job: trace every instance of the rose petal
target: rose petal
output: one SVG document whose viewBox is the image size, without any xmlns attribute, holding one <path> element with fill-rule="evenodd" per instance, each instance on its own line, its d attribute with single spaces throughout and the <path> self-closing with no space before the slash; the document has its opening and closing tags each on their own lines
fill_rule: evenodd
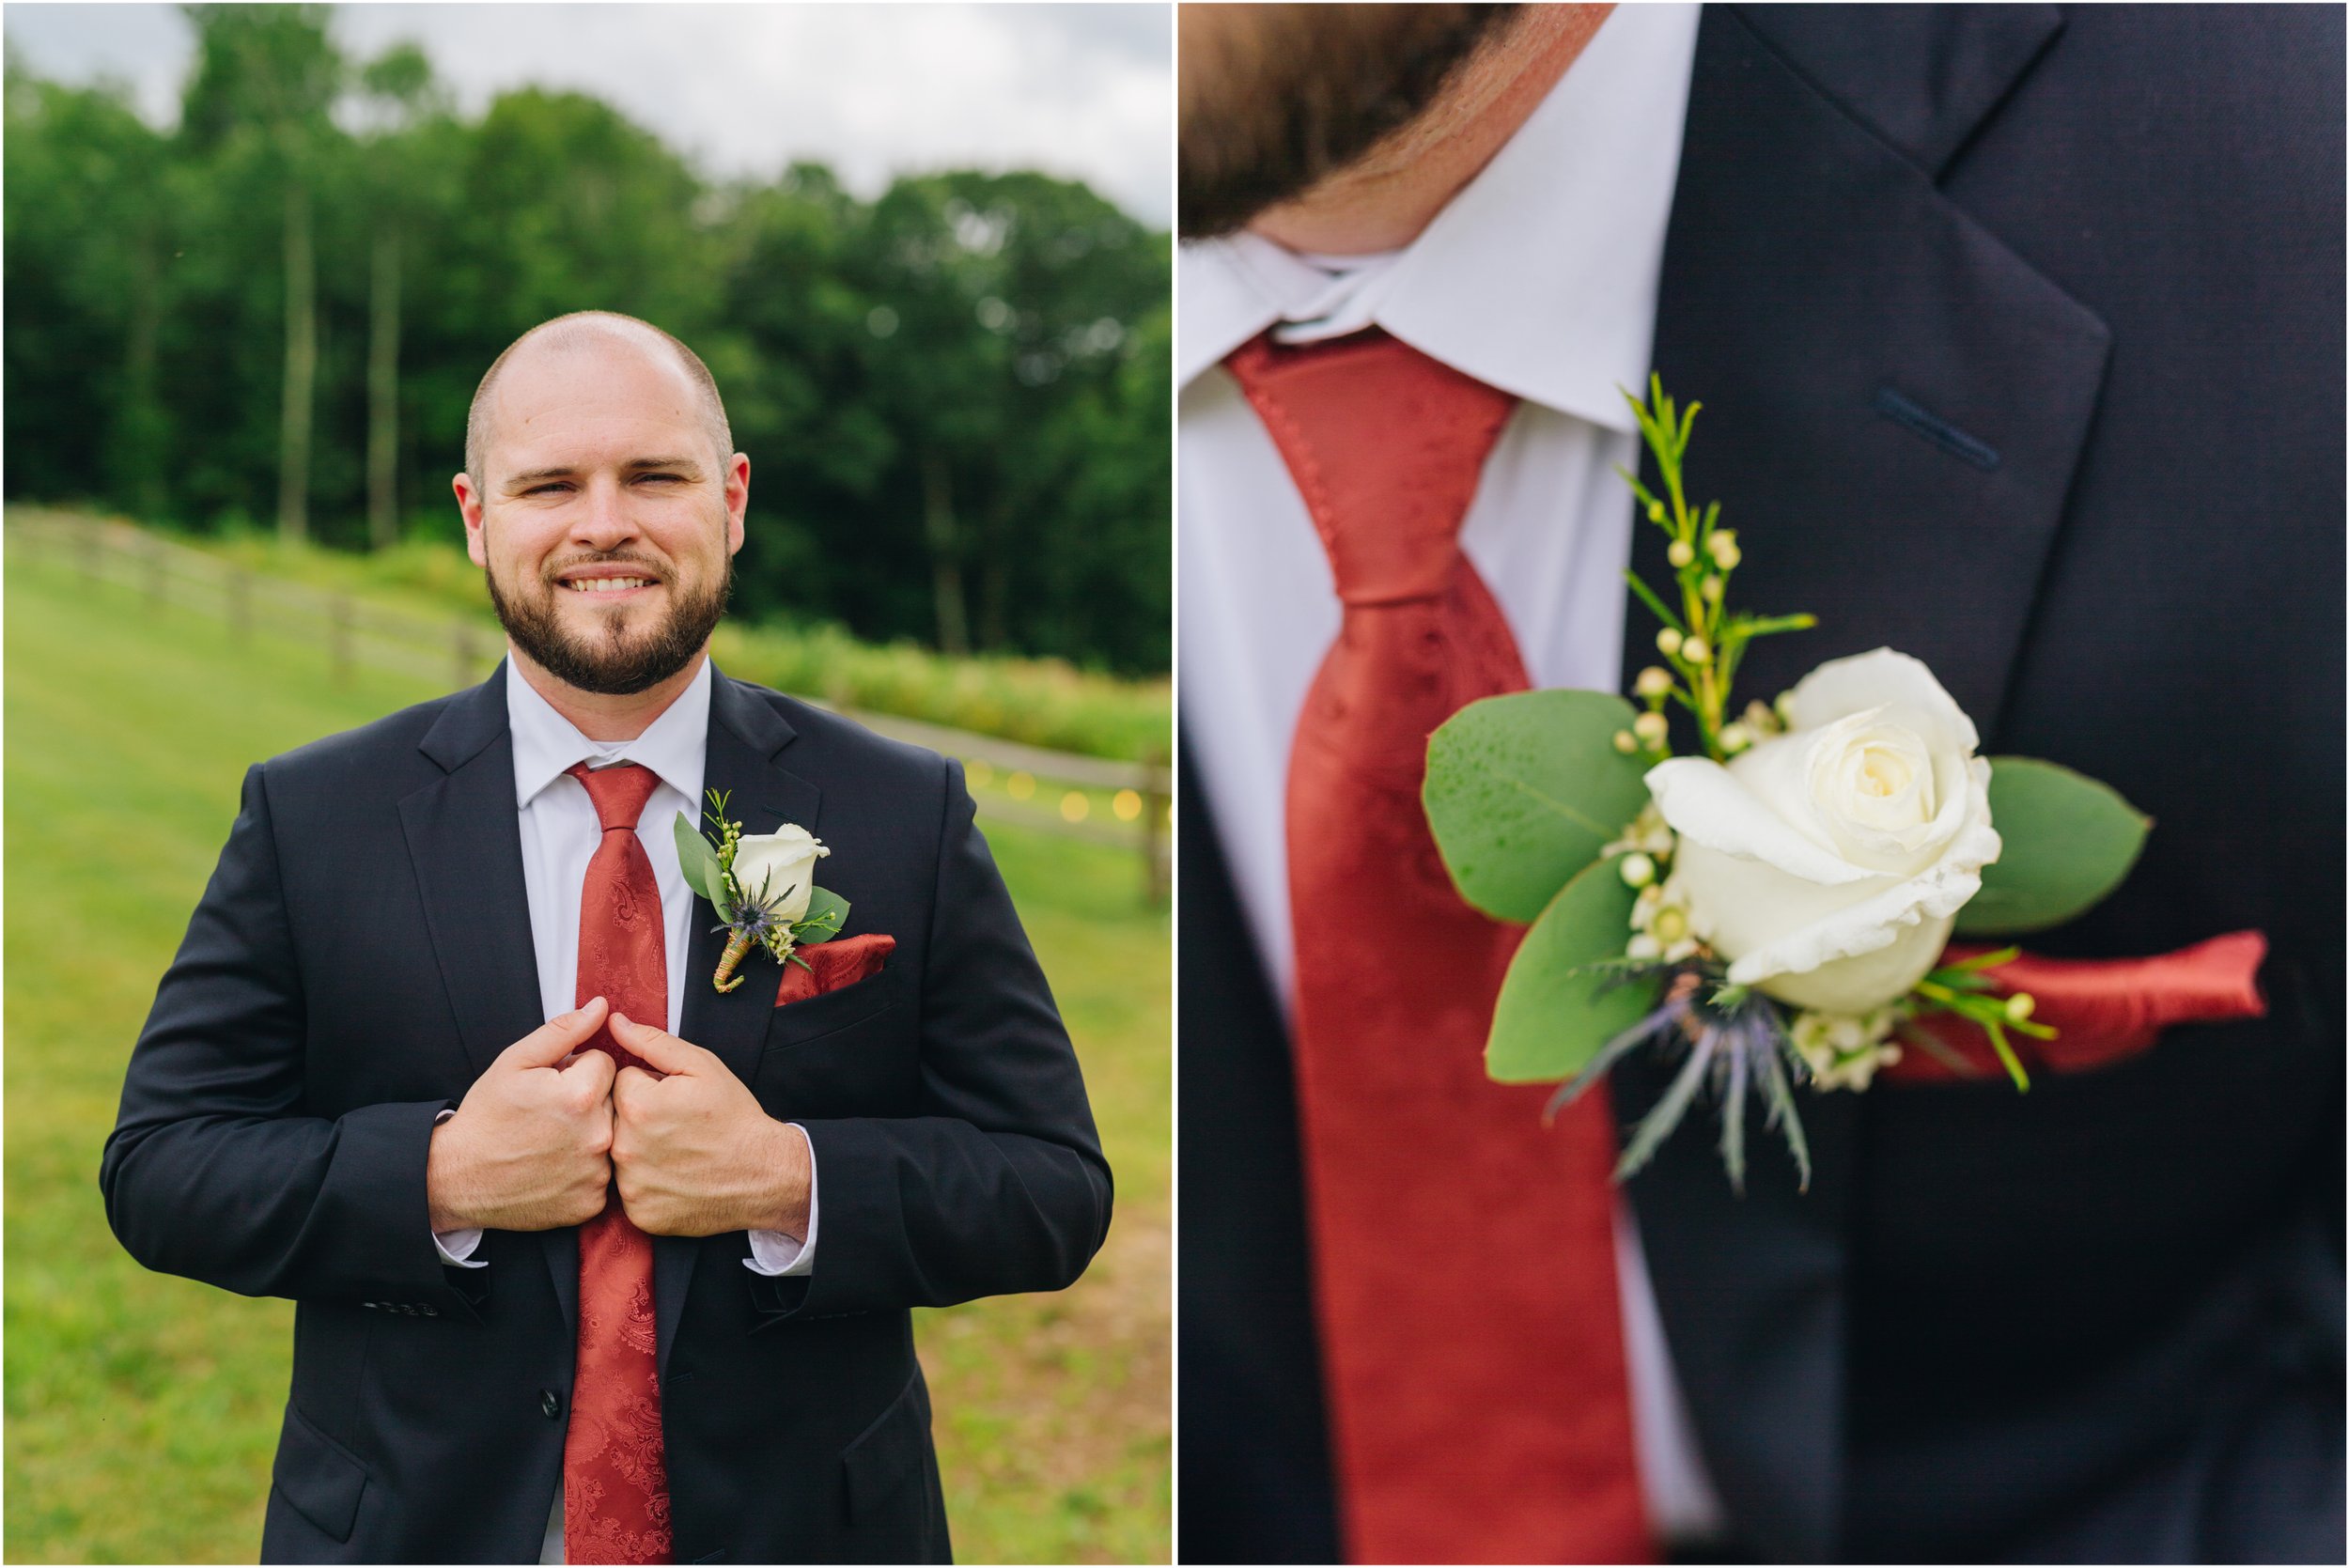
<svg viewBox="0 0 2349 1568">
<path fill-rule="evenodd" d="M 2002 846 L 1983 809 L 1971 816 L 1942 860 L 1918 876 L 1902 880 L 1859 901 L 1816 918 L 1738 955 L 1728 972 L 1732 983 L 1753 985 L 1781 974 L 1801 974 L 1836 960 L 1871 953 L 1893 944 L 1905 927 L 1953 916 L 1981 888 L 1980 867 L 1995 860 Z M 1905 986 L 1862 1004 L 1874 1005 L 1898 995 Z"/>
<path fill-rule="evenodd" d="M 1682 838 L 1740 859 L 1757 861 L 1810 883 L 1831 886 L 1865 879 L 1875 874 L 1851 864 L 1797 830 L 1719 765 L 1703 758 L 1672 758 L 1650 769 L 1644 780 L 1661 815 Z"/>
<path fill-rule="evenodd" d="M 1812 729 L 1870 707 L 1884 707 L 1884 721 L 1915 730 L 1936 753 L 1952 748 L 1969 755 L 1980 743 L 1976 727 L 1922 661 L 1883 646 L 1870 652 L 1823 663 L 1797 684 L 1790 695 L 1791 727 L 1797 731 Z"/>
<path fill-rule="evenodd" d="M 1915 924 L 1902 927 L 1890 944 L 1868 953 L 1829 962 L 1805 973 L 1777 975 L 1761 983 L 1760 990 L 1797 1008 L 1829 1011 L 1875 1010 L 1909 991 L 1937 962 L 1954 924 L 1950 917 L 1924 917 Z"/>
</svg>

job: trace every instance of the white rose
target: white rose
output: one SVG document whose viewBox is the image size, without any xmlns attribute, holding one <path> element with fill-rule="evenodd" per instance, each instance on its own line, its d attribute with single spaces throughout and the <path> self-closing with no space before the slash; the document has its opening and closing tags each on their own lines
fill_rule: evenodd
<svg viewBox="0 0 2349 1568">
<path fill-rule="evenodd" d="M 1759 743 L 1725 767 L 1701 758 L 1668 759 L 1645 775 L 1656 804 L 1680 838 L 1667 896 L 1684 905 L 1693 931 L 1731 962 L 1729 977 L 1797 1006 L 1846 1015 L 1865 1013 L 1903 995 L 1933 967 L 1951 932 L 1956 911 L 1981 889 L 1980 870 L 2000 853 L 1986 800 L 1990 765 L 1973 754 L 1979 739 L 1973 724 L 1920 660 L 1886 649 L 1825 663 L 1797 685 L 1787 703 L 1788 733 Z"/>
<path fill-rule="evenodd" d="M 746 898 L 765 903 L 782 923 L 787 925 L 804 918 L 812 893 L 815 862 L 830 853 L 805 828 L 786 823 L 772 833 L 743 836 L 739 840 L 732 867 L 736 883 Z"/>
</svg>

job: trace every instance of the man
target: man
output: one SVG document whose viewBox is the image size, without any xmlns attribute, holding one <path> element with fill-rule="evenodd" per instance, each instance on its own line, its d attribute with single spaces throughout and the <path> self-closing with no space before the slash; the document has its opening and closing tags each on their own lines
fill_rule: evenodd
<svg viewBox="0 0 2349 1568">
<path fill-rule="evenodd" d="M 2339 1560 L 2341 1543 L 2341 16 L 2263 8 L 1192 8 L 1182 12 L 1182 637 L 1183 1552 L 1188 1560 L 1694 1559 L 1937 1560 Z M 1409 806 L 1419 754 L 1392 715 L 1507 689 L 1463 671 L 1615 691 L 1654 653 L 1621 571 L 1661 580 L 1664 545 L 1611 471 L 1641 460 L 1622 398 L 1654 369 L 1674 397 L 1701 402 L 1691 481 L 1739 530 L 1741 603 L 1818 614 L 1820 630 L 1755 644 L 1739 690 L 1768 697 L 1822 660 L 1888 644 L 1925 660 L 1999 752 L 2048 756 L 2112 783 L 2158 823 L 2121 893 L 2033 947 L 2077 957 L 2162 953 L 2230 928 L 2267 932 L 2264 1021 L 2176 1029 L 2132 1062 L 2074 1078 L 1806 1096 L 1814 1177 L 1806 1195 L 1775 1153 L 1736 1198 L 1694 1121 L 1608 1204 L 1612 1140 L 1656 1103 L 1658 1065 L 1634 1055 L 1611 1075 L 1612 1124 L 1539 1131 L 1540 1093 L 1484 1084 L 1476 1057 L 1496 976 L 1421 893 L 1424 829 L 1334 802 L 1344 762 Z"/>
<path fill-rule="evenodd" d="M 683 344 L 633 318 L 588 312 L 535 328 L 499 357 L 476 394 L 456 499 L 509 638 L 507 661 L 481 686 L 254 767 L 224 855 L 134 1052 L 101 1177 L 116 1234 L 148 1266 L 297 1302 L 295 1371 L 261 1546 L 268 1560 L 428 1561 L 944 1560 L 948 1537 L 908 1308 L 1069 1284 L 1104 1237 L 1111 1188 L 1072 1050 L 982 839 L 956 765 L 714 671 L 707 652 L 743 533 L 749 477 L 707 368 Z M 850 905 L 844 935 L 786 971 L 755 951 L 721 992 L 713 910 L 684 886 L 672 823 L 715 791 L 748 840 L 793 824 L 821 838 L 820 883 Z"/>
</svg>

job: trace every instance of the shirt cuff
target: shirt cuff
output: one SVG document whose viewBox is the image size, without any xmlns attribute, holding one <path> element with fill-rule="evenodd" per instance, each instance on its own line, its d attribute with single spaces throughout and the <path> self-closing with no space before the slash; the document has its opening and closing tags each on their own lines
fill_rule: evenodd
<svg viewBox="0 0 2349 1568">
<path fill-rule="evenodd" d="M 809 1194 L 807 1233 L 803 1241 L 781 1232 L 754 1230 L 748 1233 L 752 1257 L 743 1260 L 743 1265 L 754 1273 L 771 1277 L 794 1277 L 811 1275 L 817 1237 L 817 1187 L 813 1145 L 799 1124 L 786 1124 L 800 1134 L 807 1149 L 809 1164 Z"/>
<path fill-rule="evenodd" d="M 479 1245 L 483 1233 L 480 1228 L 462 1228 L 433 1234 L 435 1247 L 443 1265 L 472 1268 L 486 1267 L 487 1260 L 476 1260 L 472 1257 Z M 436 1126 L 455 1114 L 454 1109 L 443 1108 L 435 1118 Z"/>
<path fill-rule="evenodd" d="M 474 1268 L 487 1267 L 487 1259 L 477 1260 L 473 1257 L 484 1234 L 480 1228 L 466 1228 L 445 1232 L 435 1232 L 432 1238 L 443 1265 Z"/>
</svg>

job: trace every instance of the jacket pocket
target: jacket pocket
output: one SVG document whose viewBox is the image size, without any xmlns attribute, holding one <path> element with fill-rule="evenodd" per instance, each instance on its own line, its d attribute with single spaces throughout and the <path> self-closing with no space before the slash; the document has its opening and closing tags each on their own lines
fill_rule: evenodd
<svg viewBox="0 0 2349 1568">
<path fill-rule="evenodd" d="M 272 1483 L 295 1511 L 337 1543 L 348 1543 L 369 1474 L 365 1465 L 338 1443 L 319 1430 L 289 1402 L 272 1470 Z"/>
<path fill-rule="evenodd" d="M 842 1452 L 849 1524 L 873 1526 L 923 1509 L 919 1481 L 930 1442 L 929 1411 L 923 1381 L 918 1370 L 883 1413 Z"/>
<path fill-rule="evenodd" d="M 906 970 L 893 965 L 867 978 L 842 988 L 775 1007 L 764 1042 L 764 1051 L 770 1052 L 803 1045 L 862 1023 L 903 1002 L 907 997 Z"/>
</svg>

